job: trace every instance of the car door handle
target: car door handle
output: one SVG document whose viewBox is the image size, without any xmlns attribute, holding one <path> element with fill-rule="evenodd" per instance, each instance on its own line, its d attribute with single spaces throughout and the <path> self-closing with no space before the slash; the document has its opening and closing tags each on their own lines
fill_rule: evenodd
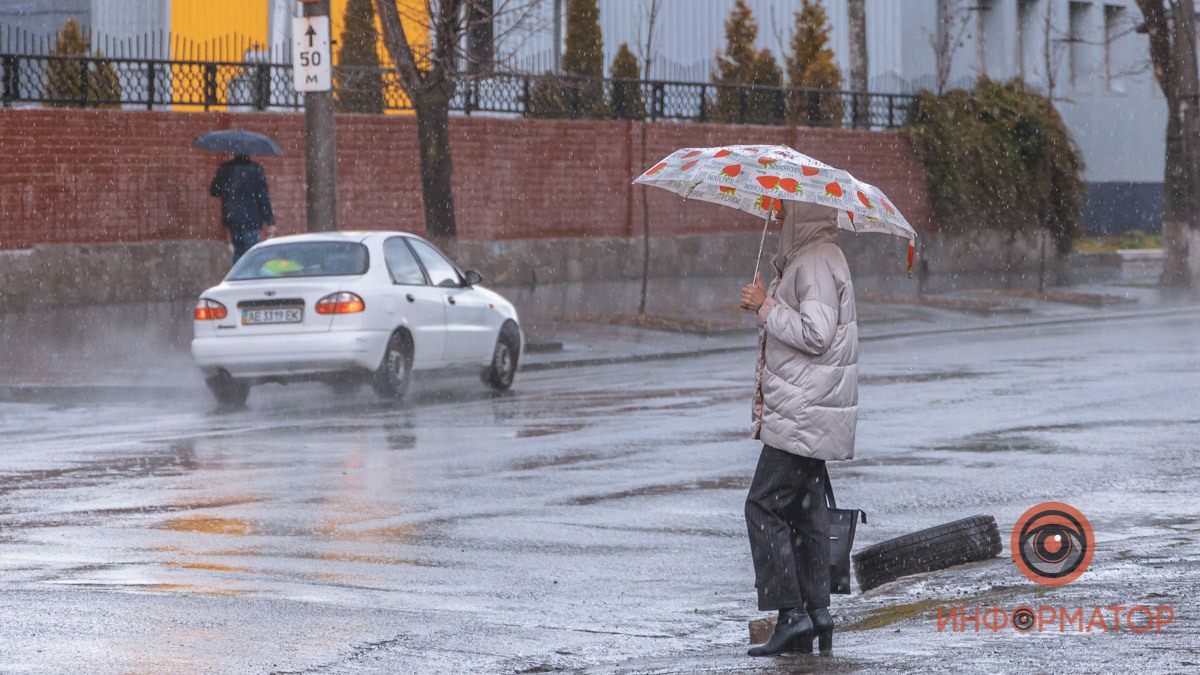
<svg viewBox="0 0 1200 675">
<path fill-rule="evenodd" d="M 457 303 L 454 297 L 452 296 L 451 295 L 448 299 L 449 304 L 453 305 Z"/>
<path fill-rule="evenodd" d="M 406 300 L 410 303 L 416 302 L 414 297 L 411 293 L 405 295 Z"/>
</svg>

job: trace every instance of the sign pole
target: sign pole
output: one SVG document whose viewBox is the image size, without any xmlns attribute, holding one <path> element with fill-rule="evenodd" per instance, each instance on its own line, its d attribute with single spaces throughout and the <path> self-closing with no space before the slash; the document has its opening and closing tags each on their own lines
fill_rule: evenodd
<svg viewBox="0 0 1200 675">
<path fill-rule="evenodd" d="M 303 0 L 303 17 L 293 21 L 293 57 L 294 83 L 296 90 L 304 92 L 305 130 L 307 229 L 311 232 L 338 230 L 336 187 L 336 135 L 332 89 L 332 57 L 330 43 L 330 0 Z"/>
</svg>

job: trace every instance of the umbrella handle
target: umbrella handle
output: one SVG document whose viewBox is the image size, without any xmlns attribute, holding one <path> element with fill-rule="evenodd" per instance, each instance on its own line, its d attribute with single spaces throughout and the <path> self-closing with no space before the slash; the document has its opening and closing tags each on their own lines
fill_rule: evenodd
<svg viewBox="0 0 1200 675">
<path fill-rule="evenodd" d="M 765 238 L 770 220 L 771 212 L 769 209 L 764 220 L 763 230 L 760 239 L 760 244 L 758 250 L 758 254 L 756 258 L 756 263 L 753 279 L 757 278 L 760 270 L 761 259 L 765 242 Z"/>
</svg>

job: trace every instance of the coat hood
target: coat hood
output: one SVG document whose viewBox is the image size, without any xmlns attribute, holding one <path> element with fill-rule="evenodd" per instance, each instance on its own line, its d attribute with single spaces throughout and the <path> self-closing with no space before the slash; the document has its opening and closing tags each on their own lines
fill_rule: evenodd
<svg viewBox="0 0 1200 675">
<path fill-rule="evenodd" d="M 779 251 L 773 259 L 773 263 L 778 272 L 782 272 L 800 250 L 812 244 L 836 241 L 838 212 L 833 208 L 805 202 L 789 201 L 784 208 L 784 220 L 779 242 Z"/>
</svg>

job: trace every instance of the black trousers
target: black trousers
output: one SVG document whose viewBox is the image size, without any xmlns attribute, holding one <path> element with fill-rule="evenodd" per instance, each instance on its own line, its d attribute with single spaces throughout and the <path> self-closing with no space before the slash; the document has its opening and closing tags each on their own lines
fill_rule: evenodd
<svg viewBox="0 0 1200 675">
<path fill-rule="evenodd" d="M 825 498 L 824 461 L 799 456 L 764 445 L 745 505 L 745 513 L 755 571 L 759 611 L 768 611 L 796 607 L 827 608 L 830 601 L 830 550 L 828 509 Z"/>
<path fill-rule="evenodd" d="M 234 249 L 232 262 L 236 264 L 241 257 L 260 240 L 261 228 L 257 227 L 241 226 L 229 226 L 230 234 L 230 239 Z"/>
</svg>

